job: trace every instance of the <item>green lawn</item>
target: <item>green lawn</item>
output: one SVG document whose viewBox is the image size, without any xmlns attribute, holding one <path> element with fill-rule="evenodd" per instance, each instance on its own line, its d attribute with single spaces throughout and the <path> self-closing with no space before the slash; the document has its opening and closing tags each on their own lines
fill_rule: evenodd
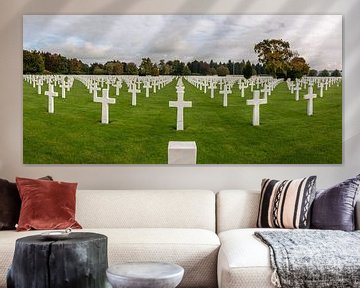
<svg viewBox="0 0 360 288">
<path fill-rule="evenodd" d="M 305 164 L 309 163 L 330 164 L 342 163 L 342 87 L 333 86 L 323 93 L 325 97 L 314 99 L 314 115 L 309 117 L 306 113 L 306 102 L 303 98 L 304 90 L 300 93 L 301 101 L 295 102 L 295 95 L 291 95 L 285 83 L 280 83 L 268 98 L 268 104 L 260 106 L 260 126 L 256 127 L 252 126 L 252 106 L 246 106 L 246 99 L 252 98 L 250 88 L 246 89 L 245 98 L 241 98 L 237 83 L 228 99 L 228 107 L 222 107 L 222 96 L 216 91 L 214 100 L 210 98 L 210 91 L 205 94 L 184 80 L 185 88 L 185 100 L 191 100 L 193 107 L 184 109 L 184 131 L 176 131 L 176 108 L 169 108 L 169 100 L 176 100 L 175 80 L 156 93 L 151 93 L 149 98 L 145 98 L 145 89 L 138 95 L 136 107 L 131 106 L 131 95 L 123 85 L 115 105 L 110 105 L 110 125 L 101 124 L 101 104 L 92 102 L 92 96 L 81 82 L 76 80 L 66 99 L 62 99 L 60 89 L 56 88 L 60 95 L 55 100 L 55 114 L 47 113 L 47 96 L 37 94 L 37 90 L 25 81 L 23 88 L 23 163 L 28 164 L 152 164 L 167 163 L 167 150 L 168 142 L 174 140 L 196 141 L 198 150 L 198 164 L 205 164 Z M 115 97 L 115 88 L 111 88 L 109 97 Z M 313 93 L 320 93 L 315 87 Z"/>
</svg>

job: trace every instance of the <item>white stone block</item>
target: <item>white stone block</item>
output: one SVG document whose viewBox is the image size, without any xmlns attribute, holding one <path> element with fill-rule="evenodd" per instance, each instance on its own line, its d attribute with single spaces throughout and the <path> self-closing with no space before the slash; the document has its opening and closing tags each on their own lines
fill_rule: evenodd
<svg viewBox="0 0 360 288">
<path fill-rule="evenodd" d="M 189 165 L 196 164 L 197 153 L 197 149 L 196 142 L 194 141 L 169 141 L 168 148 L 168 164 L 187 164 Z"/>
</svg>

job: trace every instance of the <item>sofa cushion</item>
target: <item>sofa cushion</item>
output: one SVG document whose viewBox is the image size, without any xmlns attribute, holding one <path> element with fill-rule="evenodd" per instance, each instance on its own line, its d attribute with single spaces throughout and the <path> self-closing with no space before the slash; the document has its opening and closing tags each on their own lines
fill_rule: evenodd
<svg viewBox="0 0 360 288">
<path fill-rule="evenodd" d="M 216 268 L 218 251 L 220 244 L 219 239 L 215 233 L 211 231 L 202 229 L 144 228 L 145 229 L 83 229 L 78 231 L 101 233 L 108 237 L 108 253 L 109 265 L 113 265 L 117 263 L 141 261 L 161 261 L 175 263 L 185 268 L 184 278 L 179 287 L 216 287 Z M 8 231 L 0 231 L 0 265 L 0 287 L 6 287 L 5 282 L 5 278 L 7 270 L 11 263 L 15 246 L 15 242 L 17 238 L 38 234 L 45 231 L 36 231 L 35 230 L 22 232 Z"/>
<path fill-rule="evenodd" d="M 19 216 L 21 203 L 20 197 L 17 189 L 16 184 L 0 178 L 0 230 L 10 230 L 15 229 L 15 225 L 17 224 Z"/>
<path fill-rule="evenodd" d="M 270 228 L 310 228 L 310 208 L 316 192 L 316 175 L 304 178 L 291 180 L 285 180 L 281 181 L 268 179 L 263 179 L 261 186 L 261 196 L 260 200 L 257 227 Z"/>
<path fill-rule="evenodd" d="M 0 179 L 0 230 L 15 230 L 16 228 L 15 226 L 18 222 L 20 212 L 21 202 L 20 196 L 17 188 L 16 183 L 10 182 L 4 179 Z M 52 176 L 46 176 L 39 179 L 52 180 Z"/>
<path fill-rule="evenodd" d="M 314 200 L 312 207 L 312 212 L 311 225 L 313 229 L 319 229 L 353 231 L 355 228 L 355 210 L 356 198 L 359 191 L 360 183 L 360 174 L 357 177 L 346 180 L 327 189 L 318 191 Z"/>
<path fill-rule="evenodd" d="M 272 270 L 270 264 L 270 257 L 269 248 L 260 240 L 254 236 L 254 231 L 269 230 L 271 229 L 257 228 L 250 229 L 238 229 L 225 231 L 220 233 L 219 236 L 221 243 L 218 259 L 218 280 L 219 288 L 238 288 L 242 287 L 255 288 L 259 287 L 266 288 L 274 287 L 271 283 Z"/>
<path fill-rule="evenodd" d="M 247 228 L 255 228 L 256 226 L 257 216 L 258 212 L 260 195 L 259 191 L 239 190 L 222 190 L 216 194 L 217 216 L 217 233 L 225 231 L 234 229 Z"/>
<path fill-rule="evenodd" d="M 82 228 L 75 220 L 75 197 L 77 184 L 45 180 L 39 180 L 17 177 L 16 182 L 22 203 L 20 213 L 17 229 L 18 231 L 34 229 L 38 230 L 43 229 L 55 229 L 78 228 Z"/>
<path fill-rule="evenodd" d="M 215 196 L 214 192 L 207 190 L 77 190 L 76 217 L 79 222 L 85 228 L 192 228 L 207 229 L 215 232 Z"/>
</svg>

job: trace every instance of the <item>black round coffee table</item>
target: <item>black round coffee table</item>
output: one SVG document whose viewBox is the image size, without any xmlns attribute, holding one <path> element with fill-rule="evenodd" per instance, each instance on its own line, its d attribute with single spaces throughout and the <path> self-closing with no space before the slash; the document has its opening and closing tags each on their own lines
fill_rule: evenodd
<svg viewBox="0 0 360 288">
<path fill-rule="evenodd" d="M 95 233 L 77 232 L 70 233 L 65 239 L 57 240 L 49 240 L 40 235 L 42 231 L 39 231 L 39 235 L 20 238 L 16 241 L 15 250 L 12 266 L 8 273 L 7 282 L 8 288 L 16 287 L 56 288 L 92 288 L 105 287 L 106 279 L 106 270 L 108 266 L 107 251 L 107 236 Z"/>
</svg>

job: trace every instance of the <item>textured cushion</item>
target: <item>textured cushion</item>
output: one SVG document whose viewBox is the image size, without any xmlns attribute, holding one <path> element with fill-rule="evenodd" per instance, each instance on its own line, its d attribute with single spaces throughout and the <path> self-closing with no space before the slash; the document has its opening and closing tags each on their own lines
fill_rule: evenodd
<svg viewBox="0 0 360 288">
<path fill-rule="evenodd" d="M 310 225 L 310 207 L 315 195 L 316 176 L 305 177 L 301 179 L 278 181 L 279 180 L 263 179 L 261 187 L 261 196 L 260 200 L 257 227 L 274 228 L 308 228 Z"/>
<path fill-rule="evenodd" d="M 355 209 L 356 197 L 359 190 L 360 182 L 360 174 L 357 177 L 346 180 L 336 185 L 325 190 L 318 191 L 313 203 L 312 208 L 311 227 L 317 229 L 340 230 L 351 231 L 355 229 Z"/>
<path fill-rule="evenodd" d="M 214 192 L 207 190 L 77 190 L 77 198 L 76 217 L 79 222 L 85 228 L 192 228 L 207 229 L 215 232 L 215 196 Z"/>
<path fill-rule="evenodd" d="M 109 266 L 118 263 L 140 261 L 162 261 L 175 263 L 184 267 L 185 271 L 184 278 L 179 287 L 216 287 L 216 268 L 218 251 L 220 244 L 219 239 L 215 233 L 208 230 L 198 229 L 152 229 L 147 228 L 143 229 L 84 229 L 79 231 L 100 233 L 108 236 L 108 252 Z M 17 238 L 39 234 L 39 231 L 27 231 L 18 233 L 14 231 L 0 231 L 0 287 L 6 287 L 5 277 L 7 270 L 11 263 L 15 246 L 15 241 Z"/>
<path fill-rule="evenodd" d="M 19 220 L 17 228 L 18 231 L 34 229 L 53 229 L 78 228 L 82 228 L 75 220 L 75 196 L 77 184 L 75 183 L 68 183 L 43 180 L 37 180 L 17 177 L 16 181 L 22 203 L 21 207 Z"/>
<path fill-rule="evenodd" d="M 19 194 L 15 183 L 8 182 L 7 180 L 0 179 L 0 230 L 8 230 L 15 229 L 15 226 L 18 221 L 20 210 L 21 202 Z"/>
<path fill-rule="evenodd" d="M 270 257 L 269 248 L 253 235 L 255 231 L 269 230 L 271 229 L 257 228 L 251 229 L 239 229 L 226 231 L 219 234 L 221 245 L 218 258 L 218 284 L 219 288 L 240 288 L 244 287 L 251 288 L 271 288 L 275 287 L 271 283 L 272 270 L 270 266 Z"/>
<path fill-rule="evenodd" d="M 259 191 L 235 190 L 222 190 L 216 194 L 217 218 L 217 233 L 223 232 L 223 231 L 241 228 L 255 228 L 256 224 L 258 211 L 260 195 Z"/>
<path fill-rule="evenodd" d="M 15 230 L 15 226 L 18 222 L 20 211 L 21 204 L 21 200 L 19 194 L 16 184 L 0 178 L 0 230 Z M 46 176 L 39 179 L 43 179 L 52 180 L 52 176 Z"/>
</svg>

